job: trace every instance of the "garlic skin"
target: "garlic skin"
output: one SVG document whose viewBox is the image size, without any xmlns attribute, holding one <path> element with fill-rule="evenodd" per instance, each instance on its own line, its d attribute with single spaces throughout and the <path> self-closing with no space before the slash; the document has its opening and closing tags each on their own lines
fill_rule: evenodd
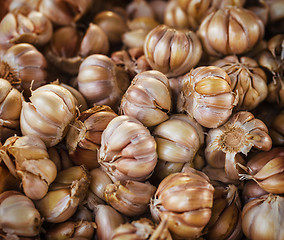
<svg viewBox="0 0 284 240">
<path fill-rule="evenodd" d="M 250 201 L 262 197 L 260 196 L 266 195 L 269 193 L 267 192 L 260 187 L 254 180 L 249 180 L 245 182 L 241 191 L 241 196 L 244 204 L 245 204 Z"/>
<path fill-rule="evenodd" d="M 7 138 L 12 136 L 15 134 L 19 133 L 20 121 L 20 115 L 22 107 L 22 97 L 20 92 L 14 88 L 12 86 L 7 80 L 0 78 L 0 140 L 3 144 Z"/>
<path fill-rule="evenodd" d="M 63 139 L 67 132 L 71 122 L 74 120 L 76 112 L 76 106 L 75 99 L 71 92 L 65 88 L 59 85 L 55 84 L 47 84 L 33 91 L 29 102 L 24 101 L 22 107 L 20 122 L 21 130 L 23 135 L 36 135 L 43 140 L 47 147 L 51 147 L 56 145 Z"/>
<path fill-rule="evenodd" d="M 283 110 L 273 119 L 272 124 L 269 130 L 269 134 L 271 137 L 274 145 L 280 146 L 284 144 L 284 112 Z"/>
<path fill-rule="evenodd" d="M 39 235 L 41 227 L 42 221 L 39 211 L 35 207 L 34 203 L 27 197 L 21 193 L 17 191 L 6 191 L 0 195 L 0 230 L 1 230 L 8 234 L 13 234 L 24 237 L 33 237 Z"/>
<path fill-rule="evenodd" d="M 116 64 L 110 58 L 105 55 L 97 54 L 93 54 L 88 57 L 84 60 L 80 66 L 77 78 L 78 84 L 78 89 L 83 95 L 87 101 L 89 105 L 107 105 L 111 107 L 115 112 L 117 111 L 122 97 L 124 93 L 128 87 L 130 81 L 126 71 L 120 67 L 116 66 Z"/>
<path fill-rule="evenodd" d="M 223 9 L 219 9 L 206 16 L 199 27 L 197 33 L 202 42 L 205 52 L 212 56 L 219 57 L 224 55 L 237 54 L 242 54 L 247 52 L 253 48 L 264 36 L 264 25 L 261 19 L 256 16 L 253 12 L 244 8 L 228 7 Z"/>
<path fill-rule="evenodd" d="M 13 190 L 21 191 L 20 190 L 20 185 L 21 183 L 19 179 L 12 175 L 6 167 L 4 167 L 0 166 L 0 177 L 1 175 L 0 182 L 0 194 L 6 191 Z"/>
<path fill-rule="evenodd" d="M 222 69 L 215 66 L 202 66 L 192 70 L 183 77 L 181 85 L 181 92 L 178 98 L 177 108 L 180 113 L 184 111 L 191 116 L 201 125 L 207 128 L 217 128 L 226 122 L 231 115 L 234 107 L 237 103 L 237 99 L 232 90 L 230 76 Z"/>
<path fill-rule="evenodd" d="M 50 44 L 46 47 L 45 51 L 45 55 L 48 60 L 58 68 L 62 71 L 74 75 L 78 74 L 80 65 L 85 58 L 93 54 L 107 54 L 109 50 L 109 44 L 107 36 L 101 28 L 95 24 L 90 23 L 89 26 L 85 32 L 79 30 L 75 27 L 71 26 L 67 26 L 59 28 L 55 31 L 51 40 Z"/>
<path fill-rule="evenodd" d="M 165 75 L 158 71 L 154 70 L 148 70 L 150 71 L 145 71 L 136 75 L 132 81 L 122 98 L 120 108 L 120 114 L 126 115 L 134 117 L 148 127 L 154 126 L 168 119 L 168 115 L 171 110 L 172 106 L 171 92 L 168 79 Z"/>
<path fill-rule="evenodd" d="M 50 160 L 52 160 L 56 166 L 57 170 L 60 171 L 68 168 L 74 166 L 73 162 L 71 160 L 67 150 L 66 149 L 65 145 L 58 144 L 58 145 L 51 147 L 47 148 Z"/>
<path fill-rule="evenodd" d="M 17 14 L 13 13 L 9 13 L 4 17 L 0 23 L 0 32 L 2 33 L 0 37 L 0 44 L 10 44 L 25 43 L 29 43 L 38 47 L 43 46 L 51 39 L 53 31 L 53 26 L 49 19 L 40 12 L 35 11 L 31 11 L 26 15 L 19 13 Z"/>
<path fill-rule="evenodd" d="M 157 222 L 167 220 L 168 224 L 168 228 L 174 238 L 191 239 L 200 237 L 204 228 L 209 221 L 211 216 L 211 210 L 213 203 L 213 196 L 214 188 L 210 183 L 208 177 L 203 173 L 192 168 L 187 168 L 185 172 L 172 174 L 163 179 L 160 183 L 152 201 L 151 200 L 150 208 L 152 216 Z"/>
<path fill-rule="evenodd" d="M 153 136 L 151 135 L 149 130 L 140 122 L 136 119 L 129 116 L 122 115 L 111 120 L 105 130 L 103 131 L 101 141 L 101 147 L 99 153 L 99 163 L 104 171 L 105 171 L 114 182 L 124 180 L 144 181 L 151 176 L 156 165 L 157 161 L 156 143 Z"/>
<path fill-rule="evenodd" d="M 106 202 L 118 211 L 127 216 L 138 216 L 144 213 L 147 209 L 149 205 L 151 199 L 156 191 L 156 187 L 152 185 L 148 182 L 144 183 L 128 180 L 123 181 L 119 181 L 109 184 L 105 187 L 104 194 Z"/>
<path fill-rule="evenodd" d="M 265 72 L 260 68 L 258 64 L 254 59 L 244 56 L 239 58 L 236 56 L 228 56 L 224 58 L 216 61 L 211 64 L 218 67 L 219 67 L 226 71 L 229 76 L 231 80 L 231 85 L 233 92 L 237 95 L 239 100 L 235 110 L 245 110 L 249 111 L 257 107 L 261 102 L 265 100 L 268 94 L 267 80 Z"/>
<path fill-rule="evenodd" d="M 282 196 L 270 194 L 268 194 L 250 201 L 244 205 L 242 212 L 242 229 L 246 237 L 253 240 L 260 239 L 268 239 L 275 240 L 284 238 L 284 225 L 283 217 L 284 199 Z"/>
<path fill-rule="evenodd" d="M 169 27 L 165 25 L 159 25 L 151 30 L 146 37 L 144 44 L 144 50 L 145 56 L 151 67 L 155 70 L 157 70 L 163 73 L 168 77 L 176 77 L 184 74 L 197 65 L 201 57 L 202 53 L 202 47 L 199 39 L 196 34 L 192 31 L 188 30 L 184 31 Z"/>
<path fill-rule="evenodd" d="M 11 2 L 9 6 L 9 12 L 16 13 L 16 14 L 19 13 L 24 14 L 24 15 L 32 11 L 38 11 L 40 2 L 42 0 L 12 0 L 9 2 Z"/>
<path fill-rule="evenodd" d="M 146 17 L 153 18 L 155 17 L 155 14 L 153 9 L 149 3 L 150 2 L 148 2 L 144 0 L 133 0 L 128 3 L 126 7 L 126 12 L 129 19 L 134 19 L 142 17 Z"/>
<path fill-rule="evenodd" d="M 225 170 L 228 176 L 233 179 L 239 179 L 239 172 L 237 168 L 237 162 L 240 162 L 240 153 L 247 155 L 252 147 L 264 151 L 269 151 L 272 146 L 272 140 L 268 134 L 268 130 L 265 124 L 260 120 L 255 118 L 253 114 L 249 112 L 245 111 L 239 111 L 232 115 L 228 121 L 221 126 L 215 129 L 210 129 L 206 138 L 205 158 L 211 166 L 219 167 L 225 167 Z M 216 166 L 216 163 L 221 165 Z"/>
<path fill-rule="evenodd" d="M 284 4 L 282 0 L 268 0 L 266 2 L 268 6 L 269 14 L 267 26 L 268 30 L 272 35 L 279 34 L 283 33 L 284 27 L 283 28 L 284 16 L 283 12 L 284 8 Z"/>
<path fill-rule="evenodd" d="M 103 131 L 111 120 L 118 115 L 108 106 L 103 105 L 101 106 L 96 106 L 87 110 L 82 112 L 75 120 L 69 130 L 66 136 L 66 146 L 68 150 L 70 156 L 74 164 L 79 165 L 83 165 L 90 170 L 99 166 L 97 158 L 98 158 L 98 152 L 101 144 L 101 136 Z"/>
<path fill-rule="evenodd" d="M 33 45 L 26 43 L 20 43 L 10 47 L 0 58 L 0 77 L 7 80 L 20 91 L 24 90 L 24 94 L 29 97 L 30 93 L 31 87 L 33 90 L 47 83 L 47 73 L 46 71 L 47 67 L 47 63 L 45 58 L 42 53 L 37 50 Z"/>
<path fill-rule="evenodd" d="M 55 180 L 57 173 L 56 165 L 50 160 L 46 147 L 43 141 L 39 138 L 35 136 L 28 135 L 20 137 L 14 136 L 7 139 L 4 144 L 0 149 L 0 157 L 4 162 L 12 174 L 16 177 L 21 178 L 23 190 L 26 196 L 33 200 L 37 200 L 43 198 L 46 194 L 48 190 L 49 185 Z"/>
</svg>

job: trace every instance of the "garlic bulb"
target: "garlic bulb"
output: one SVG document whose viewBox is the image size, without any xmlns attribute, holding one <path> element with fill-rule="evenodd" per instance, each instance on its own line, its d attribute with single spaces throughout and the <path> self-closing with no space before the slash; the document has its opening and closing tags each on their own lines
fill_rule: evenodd
<svg viewBox="0 0 284 240">
<path fill-rule="evenodd" d="M 237 99 L 232 90 L 230 76 L 222 69 L 215 66 L 203 66 L 192 70 L 183 77 L 181 85 L 181 92 L 178 98 L 177 108 L 179 112 L 185 111 L 197 121 L 201 125 L 208 128 L 215 128 L 225 123 L 231 115 L 234 107 L 237 103 Z"/>
<path fill-rule="evenodd" d="M 65 145 L 59 144 L 58 145 L 51 147 L 47 148 L 50 160 L 52 160 L 55 164 L 58 171 L 60 171 L 68 168 L 73 166 L 74 165 L 70 158 L 70 157 L 66 148 Z"/>
<path fill-rule="evenodd" d="M 21 193 L 16 191 L 6 191 L 0 195 L 0 228 L 3 232 L 11 235 L 15 235 L 25 237 L 33 237 L 39 235 L 42 223 L 42 220 L 39 211 L 35 207 L 34 203 L 27 197 Z"/>
<path fill-rule="evenodd" d="M 245 110 L 249 111 L 257 107 L 260 103 L 266 99 L 268 92 L 267 81 L 265 72 L 260 68 L 255 60 L 251 58 L 243 56 L 239 58 L 236 56 L 228 56 L 216 61 L 211 64 L 222 68 L 230 76 L 232 89 L 237 96 L 239 100 L 237 106 L 234 108 L 237 110 Z"/>
<path fill-rule="evenodd" d="M 3 143 L 7 138 L 12 136 L 15 134 L 19 133 L 20 121 L 20 115 L 22 107 L 22 97 L 20 92 L 14 88 L 12 86 L 7 80 L 0 78 L 0 141 Z"/>
<path fill-rule="evenodd" d="M 268 32 L 273 35 L 274 34 L 279 34 L 283 33 L 284 28 L 283 26 L 284 20 L 284 16 L 283 12 L 284 8 L 284 4 L 282 0 L 266 0 L 268 1 L 264 1 L 267 3 L 269 12 L 269 16 L 267 26 Z"/>
<path fill-rule="evenodd" d="M 137 118 L 141 122 L 147 127 L 154 126 L 168 119 L 168 115 L 171 110 L 172 106 L 171 91 L 170 92 L 169 82 L 166 76 L 160 72 L 155 70 L 149 70 L 136 75 L 125 93 L 122 98 L 120 108 L 120 113 L 126 115 L 131 116 Z"/>
<path fill-rule="evenodd" d="M 241 161 L 237 158 L 241 158 L 240 153 L 247 155 L 252 147 L 259 149 L 263 151 L 267 151 L 271 149 L 272 145 L 272 140 L 268 134 L 268 130 L 265 124 L 260 120 L 255 118 L 253 114 L 249 112 L 245 111 L 239 111 L 233 115 L 225 124 L 215 129 L 210 129 L 206 138 L 205 158 L 211 166 L 220 167 L 224 167 L 227 174 L 230 178 L 237 179 L 239 178 L 239 173 L 237 167 L 237 162 Z M 216 163 L 221 165 L 216 166 Z"/>
<path fill-rule="evenodd" d="M 0 194 L 6 191 L 11 190 L 15 190 L 19 191 L 21 190 L 20 187 L 21 181 L 10 173 L 8 169 L 4 166 L 5 167 L 0 166 L 0 177 L 1 175 L 0 182 Z"/>
<path fill-rule="evenodd" d="M 272 124 L 269 130 L 269 133 L 272 139 L 274 145 L 276 145 L 283 146 L 284 142 L 284 111 L 282 110 L 281 112 L 277 114 L 277 116 L 273 119 Z"/>
<path fill-rule="evenodd" d="M 22 108 L 20 122 L 21 130 L 23 135 L 36 135 L 43 140 L 47 147 L 55 146 L 58 143 L 63 139 L 67 132 L 71 122 L 74 120 L 76 112 L 75 99 L 71 92 L 65 88 L 59 85 L 55 84 L 47 84 L 33 91 L 29 102 L 24 101 Z"/>
<path fill-rule="evenodd" d="M 208 15 L 203 19 L 201 24 L 198 29 L 197 33 L 201 40 L 203 45 L 204 49 L 209 55 L 219 57 L 223 55 L 238 54 L 242 54 L 247 52 L 253 48 L 264 36 L 264 25 L 261 19 L 256 16 L 253 12 L 247 9 L 243 8 L 231 7 L 226 8 L 217 10 Z"/>
<path fill-rule="evenodd" d="M 165 25 L 159 25 L 151 30 L 146 37 L 144 44 L 144 50 L 145 56 L 151 67 L 155 70 L 157 70 L 163 73 L 168 77 L 176 77 L 184 74 L 197 65 L 201 57 L 202 53 L 202 47 L 198 37 L 193 31 L 185 30 L 187 31 L 178 30 L 174 28 L 171 28 Z"/>
<path fill-rule="evenodd" d="M 200 237 L 203 233 L 204 228 L 209 221 L 211 216 L 211 211 L 213 203 L 213 196 L 214 188 L 210 183 L 208 177 L 203 173 L 192 168 L 187 168 L 185 172 L 172 174 L 163 179 L 160 183 L 152 201 L 151 200 L 150 208 L 152 216 L 157 222 L 165 220 L 168 222 L 168 228 L 172 235 L 182 239 L 191 239 Z"/>
<path fill-rule="evenodd" d="M 157 161 L 156 143 L 153 136 L 151 135 L 149 130 L 140 122 L 136 119 L 129 116 L 122 115 L 111 120 L 102 134 L 101 145 L 99 153 L 100 154 L 99 163 L 103 169 L 110 177 L 113 181 L 128 180 L 143 181 L 151 176 L 156 165 Z"/>
<path fill-rule="evenodd" d="M 249 180 L 245 182 L 241 191 L 241 194 L 244 205 L 245 204 L 250 201 L 258 198 L 264 195 L 268 194 L 268 192 L 267 192 L 260 187 L 254 180 Z"/>
<path fill-rule="evenodd" d="M 111 107 L 114 111 L 117 111 L 121 99 L 124 93 L 129 85 L 129 78 L 126 71 L 120 67 L 116 66 L 116 64 L 110 58 L 105 55 L 97 54 L 93 54 L 88 57 L 84 60 L 80 66 L 77 78 L 78 84 L 78 89 L 83 95 L 89 104 L 90 105 L 107 105 Z"/>
<path fill-rule="evenodd" d="M 283 219 L 284 203 L 284 198 L 278 195 L 268 194 L 250 201 L 244 205 L 242 212 L 242 229 L 246 237 L 252 240 L 267 239 L 276 240 L 284 238 L 284 223 Z"/>
<path fill-rule="evenodd" d="M 155 16 L 154 11 L 148 2 L 144 0 L 133 0 L 128 3 L 126 7 L 126 12 L 129 19 L 133 19 L 137 18 L 144 17 L 154 18 Z"/>
</svg>

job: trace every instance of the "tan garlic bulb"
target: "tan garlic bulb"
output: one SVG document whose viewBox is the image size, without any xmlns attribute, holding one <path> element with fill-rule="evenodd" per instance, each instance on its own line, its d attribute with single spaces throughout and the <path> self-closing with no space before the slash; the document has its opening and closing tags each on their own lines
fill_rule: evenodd
<svg viewBox="0 0 284 240">
<path fill-rule="evenodd" d="M 138 216 L 144 213 L 148 209 L 151 199 L 156 191 L 156 187 L 148 182 L 144 183 L 130 180 L 123 181 L 119 181 L 106 185 L 104 192 L 105 200 L 109 204 L 118 211 L 123 214 L 127 216 Z"/>
<path fill-rule="evenodd" d="M 157 221 L 167 220 L 168 224 L 168 228 L 172 235 L 182 239 L 192 239 L 200 237 L 203 233 L 204 228 L 209 221 L 211 216 L 211 211 L 213 203 L 213 196 L 214 188 L 210 183 L 208 177 L 203 173 L 192 168 L 188 168 L 185 172 L 172 174 L 163 179 L 160 183 L 154 197 L 151 202 L 150 206 L 152 217 Z"/>
<path fill-rule="evenodd" d="M 83 17 L 90 9 L 92 5 L 92 1 L 90 0 L 83 0 L 79 1 L 73 0 L 41 0 L 39 6 L 39 11 L 43 13 L 46 16 L 56 25 L 75 25 L 75 23 Z M 53 10 L 56 9 L 56 11 Z"/>
<path fill-rule="evenodd" d="M 128 28 L 126 22 L 126 21 L 123 16 L 120 15 L 114 11 L 110 11 L 104 10 L 106 11 L 102 11 L 95 15 L 94 20 L 93 18 L 93 23 L 97 24 L 105 33 L 107 36 L 111 46 L 112 45 L 113 45 L 121 43 L 122 39 L 122 34 L 126 32 Z"/>
<path fill-rule="evenodd" d="M 30 88 L 35 89 L 47 83 L 47 73 L 46 71 L 47 67 L 47 63 L 45 58 L 42 53 L 37 50 L 33 45 L 26 43 L 19 43 L 9 48 L 0 58 L 0 77 L 9 81 L 12 85 L 16 87 L 21 91 L 24 90 L 25 95 L 30 95 Z"/>
<path fill-rule="evenodd" d="M 148 129 L 143 124 L 133 117 L 122 115 L 111 120 L 102 134 L 99 162 L 104 171 L 108 174 L 113 181 L 128 180 L 143 181 L 151 176 L 156 165 L 157 161 L 156 142 Z"/>
<path fill-rule="evenodd" d="M 48 193 L 41 199 L 35 202 L 37 208 L 46 222 L 57 223 L 63 222 L 70 218 L 76 211 L 78 207 L 83 201 L 87 193 L 90 182 L 90 176 L 86 169 L 82 166 L 74 166 L 67 169 L 60 171 L 57 176 L 54 182 L 50 185 Z"/>
<path fill-rule="evenodd" d="M 14 239 L 18 239 L 17 235 L 18 236 L 27 237 L 31 237 L 38 236 L 40 232 L 42 221 L 41 216 L 39 212 L 35 207 L 34 203 L 28 197 L 17 191 L 6 191 L 0 195 L 0 230 L 5 233 L 10 234 L 10 237 L 14 236 L 13 240 Z"/>
<path fill-rule="evenodd" d="M 29 43 L 38 46 L 44 46 L 51 39 L 53 32 L 53 28 L 52 24 L 49 19 L 40 12 L 35 11 L 31 11 L 26 15 L 19 13 L 18 14 L 12 13 L 8 13 L 3 19 L 0 23 L 0 32 L 2 33 L 0 37 L 0 44 L 6 44 Z"/>
<path fill-rule="evenodd" d="M 113 60 L 105 55 L 99 54 L 93 54 L 88 57 L 84 60 L 80 66 L 77 78 L 78 84 L 78 89 L 83 95 L 89 104 L 90 105 L 107 105 L 111 107 L 114 111 L 117 111 L 119 105 L 122 97 L 129 85 L 129 78 L 126 71 L 120 67 L 116 66 Z"/>
<path fill-rule="evenodd" d="M 165 75 L 158 71 L 154 70 L 148 70 L 150 71 L 145 71 L 136 75 L 125 93 L 122 98 L 120 108 L 120 113 L 126 115 L 131 116 L 137 118 L 141 122 L 147 127 L 154 126 L 168 119 L 172 106 L 171 92 L 168 79 Z"/>
<path fill-rule="evenodd" d="M 260 103 L 266 99 L 268 93 L 267 80 L 265 72 L 263 71 L 255 60 L 249 57 L 244 56 L 239 58 L 236 56 L 228 56 L 224 58 L 216 61 L 211 64 L 221 68 L 230 76 L 231 82 L 231 86 L 234 92 L 238 97 L 238 103 L 235 109 L 238 110 L 245 110 L 249 111 L 257 107 Z"/>
<path fill-rule="evenodd" d="M 71 26 L 67 26 L 59 28 L 55 31 L 51 40 L 50 44 L 46 47 L 45 51 L 45 55 L 47 59 L 59 69 L 64 72 L 75 75 L 78 73 L 80 65 L 84 59 L 90 55 L 95 54 L 107 54 L 109 50 L 109 44 L 107 36 L 101 28 L 95 24 L 90 23 L 89 26 L 85 32 L 81 31 L 75 27 Z"/>
<path fill-rule="evenodd" d="M 20 115 L 22 107 L 22 97 L 20 92 L 14 88 L 12 86 L 7 80 L 0 78 L 0 140 L 3 144 L 7 138 L 12 136 L 15 134 L 19 133 L 20 123 Z"/>
<path fill-rule="evenodd" d="M 9 12 L 15 13 L 19 13 L 26 14 L 32 11 L 38 11 L 40 2 L 42 0 L 11 0 L 10 3 L 9 8 Z"/>
<path fill-rule="evenodd" d="M 57 170 L 60 171 L 68 168 L 74 166 L 73 162 L 72 162 L 67 150 L 65 146 L 65 144 L 58 144 L 58 145 L 51 147 L 47 148 L 50 160 L 52 160 L 56 166 Z"/>
<path fill-rule="evenodd" d="M 264 25 L 261 19 L 256 16 L 253 12 L 247 9 L 243 8 L 231 7 L 226 8 L 217 10 L 206 16 L 203 20 L 197 32 L 202 42 L 204 49 L 209 55 L 219 57 L 223 55 L 238 54 L 242 54 L 247 52 L 253 48 L 264 36 Z"/>
<path fill-rule="evenodd" d="M 154 12 L 155 18 L 158 22 L 163 23 L 164 21 L 164 17 L 167 5 L 168 2 L 163 0 L 153 0 L 149 2 L 149 4 L 153 10 Z"/>
<path fill-rule="evenodd" d="M 237 167 L 237 163 L 241 161 L 237 158 L 242 158 L 241 153 L 245 155 L 250 151 L 252 147 L 264 151 L 269 151 L 272 146 L 272 140 L 268 134 L 268 130 L 266 125 L 260 120 L 254 117 L 252 113 L 245 111 L 239 111 L 232 115 L 232 116 L 226 123 L 219 127 L 215 129 L 210 129 L 206 138 L 205 158 L 210 165 L 214 167 L 225 167 L 226 172 L 229 177 L 235 179 L 239 179 L 239 173 Z"/>
<path fill-rule="evenodd" d="M 20 122 L 21 130 L 23 135 L 35 135 L 42 139 L 47 146 L 48 147 L 54 146 L 60 142 L 65 136 L 71 123 L 75 119 L 76 110 L 75 99 L 71 92 L 65 88 L 59 85 L 55 84 L 47 84 L 33 91 L 29 102 L 24 101 L 22 108 Z"/>
<path fill-rule="evenodd" d="M 241 190 L 241 194 L 244 205 L 245 204 L 250 201 L 258 198 L 264 195 L 268 194 L 268 192 L 267 192 L 260 187 L 254 180 L 249 180 L 245 182 L 242 189 Z"/>
<path fill-rule="evenodd" d="M 226 188 L 222 187 L 215 187 L 213 205 L 212 210 L 212 214 L 209 222 L 206 227 L 208 231 L 206 235 L 206 239 L 211 240 L 220 239 L 218 240 L 235 239 L 241 239 L 242 235 L 243 235 L 242 230 L 241 223 L 242 225 L 241 216 L 241 203 L 238 192 L 238 188 L 234 185 L 230 185 Z"/>
<path fill-rule="evenodd" d="M 237 99 L 232 90 L 230 76 L 222 69 L 215 66 L 202 66 L 192 70 L 183 77 L 181 85 L 181 93 L 178 98 L 178 103 L 177 107 L 180 112 L 184 111 L 191 116 L 201 125 L 207 128 L 215 128 L 225 123 L 231 115 L 234 107 L 236 105 Z"/>
<path fill-rule="evenodd" d="M 154 18 L 155 16 L 154 10 L 153 9 L 149 3 L 150 2 L 148 2 L 144 0 L 133 0 L 129 2 L 126 7 L 126 12 L 129 19 L 133 19 L 143 17 L 147 17 Z"/>
<path fill-rule="evenodd" d="M 244 205 L 242 212 L 242 229 L 246 237 L 253 240 L 266 239 L 276 240 L 284 238 L 284 223 L 283 219 L 284 203 L 284 199 L 282 196 L 270 194 L 268 194 L 250 201 Z"/>
<path fill-rule="evenodd" d="M 12 174 L 16 177 L 20 178 L 22 183 L 22 187 L 24 192 L 26 196 L 34 200 L 40 199 L 44 197 L 48 191 L 49 185 L 55 180 L 57 173 L 56 165 L 50 159 L 46 147 L 44 143 L 41 139 L 36 136 L 28 135 L 20 137 L 15 136 L 8 138 L 0 149 L 0 158 L 6 165 Z"/>
<path fill-rule="evenodd" d="M 159 25 L 151 30 L 146 37 L 144 44 L 144 50 L 145 56 L 151 67 L 155 70 L 157 70 L 163 73 L 168 77 L 176 77 L 184 74 L 190 71 L 191 68 L 195 67 L 198 63 L 201 57 L 202 53 L 202 47 L 199 39 L 193 31 L 187 30 L 184 31 L 169 27 L 165 25 Z"/>
<path fill-rule="evenodd" d="M 111 240 L 122 240 L 126 239 L 133 240 L 139 239 L 140 240 L 172 240 L 171 234 L 169 232 L 167 228 L 167 223 L 166 221 L 162 221 L 159 225 L 155 225 L 149 218 L 140 218 L 140 219 L 130 222 L 122 224 L 114 230 Z"/>
<path fill-rule="evenodd" d="M 87 110 L 82 112 L 75 120 L 69 130 L 66 136 L 66 145 L 70 156 L 74 164 L 79 165 L 84 165 L 87 169 L 91 169 L 95 168 L 99 166 L 98 159 L 98 153 L 101 143 L 101 137 L 102 133 L 110 121 L 118 115 L 108 106 L 103 105 L 101 106 L 96 106 Z"/>
<path fill-rule="evenodd" d="M 273 120 L 271 126 L 269 130 L 269 134 L 271 137 L 274 145 L 283 146 L 284 142 L 284 110 L 282 110 Z"/>
</svg>

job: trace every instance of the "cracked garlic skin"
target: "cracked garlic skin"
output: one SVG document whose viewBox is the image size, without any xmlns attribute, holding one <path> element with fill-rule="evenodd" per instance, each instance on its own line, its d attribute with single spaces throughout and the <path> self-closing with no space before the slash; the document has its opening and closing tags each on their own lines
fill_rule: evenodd
<svg viewBox="0 0 284 240">
<path fill-rule="evenodd" d="M 222 69 L 215 66 L 203 66 L 192 70 L 183 77 L 181 84 L 181 92 L 178 97 L 177 108 L 179 112 L 185 112 L 191 116 L 201 125 L 207 128 L 217 128 L 226 122 L 231 115 L 234 107 L 237 103 L 237 99 L 232 90 L 230 76 Z"/>
<path fill-rule="evenodd" d="M 24 192 L 26 196 L 33 200 L 37 200 L 43 198 L 48 191 L 49 185 L 55 180 L 57 173 L 56 165 L 50 159 L 46 147 L 44 143 L 41 139 L 36 136 L 28 135 L 20 137 L 15 136 L 8 138 L 0 149 L 0 158 L 5 164 L 14 176 L 21 179 L 22 187 Z"/>
<path fill-rule="evenodd" d="M 242 229 L 245 235 L 248 239 L 255 240 L 266 239 L 275 240 L 284 239 L 284 213 L 284 200 L 283 196 L 271 194 L 268 194 L 261 197 L 252 200 L 245 204 L 242 211 Z"/>
<path fill-rule="evenodd" d="M 238 161 L 239 154 L 247 155 L 252 147 L 264 151 L 269 151 L 272 146 L 272 141 L 268 133 L 268 129 L 266 125 L 260 120 L 255 118 L 253 114 L 249 112 L 245 111 L 239 111 L 232 115 L 226 123 L 219 127 L 215 129 L 210 129 L 206 138 L 205 158 L 210 165 L 214 167 L 225 167 L 226 172 L 229 177 L 235 179 L 239 179 L 239 173 L 236 165 Z"/>
<path fill-rule="evenodd" d="M 148 129 L 143 124 L 133 117 L 124 115 L 121 115 L 113 119 L 112 119 L 102 134 L 99 162 L 102 168 L 110 177 L 113 181 L 128 180 L 143 181 L 151 176 L 156 165 L 157 161 L 156 142 Z"/>
<path fill-rule="evenodd" d="M 201 57 L 202 53 L 202 48 L 200 40 L 194 32 L 189 30 L 180 30 L 163 25 L 159 25 L 151 30 L 146 37 L 144 44 L 144 50 L 145 56 L 150 65 L 152 69 L 157 70 L 163 73 L 168 77 L 175 77 L 180 76 L 190 71 L 191 68 L 195 67 L 198 63 Z"/>
<path fill-rule="evenodd" d="M 168 224 L 168 228 L 172 235 L 177 237 L 177 239 L 192 239 L 197 238 L 204 234 L 203 231 L 211 216 L 211 210 L 213 203 L 213 196 L 214 188 L 205 174 L 192 168 L 186 168 L 185 172 L 175 173 L 168 176 L 161 181 L 155 194 L 150 204 L 150 208 L 152 216 L 156 222 L 167 220 Z"/>
<path fill-rule="evenodd" d="M 168 119 L 170 110 L 171 112 L 172 104 L 171 92 L 168 79 L 165 75 L 158 71 L 154 70 L 150 70 L 138 74 L 135 76 L 122 98 L 120 106 L 120 114 L 131 116 L 137 119 L 141 122 L 147 127 L 154 126 Z"/>
<path fill-rule="evenodd" d="M 228 7 L 223 9 L 219 9 L 206 16 L 201 23 L 197 32 L 197 34 L 201 40 L 205 52 L 212 56 L 219 57 L 224 55 L 237 54 L 242 54 L 247 52 L 253 48 L 263 37 L 264 33 L 264 25 L 261 19 L 256 16 L 253 12 L 247 9 L 243 8 L 232 7 Z"/>
<path fill-rule="evenodd" d="M 211 64 L 221 68 L 230 76 L 231 82 L 231 86 L 233 91 L 238 97 L 238 103 L 235 108 L 235 110 L 244 110 L 249 111 L 257 107 L 260 103 L 266 99 L 268 92 L 267 80 L 265 72 L 263 71 L 255 60 L 249 57 L 244 56 L 239 58 L 236 56 L 228 56 L 224 58 L 216 61 Z"/>
<path fill-rule="evenodd" d="M 65 136 L 67 132 L 71 122 L 74 120 L 76 112 L 76 102 L 74 97 L 71 92 L 62 86 L 55 84 L 47 84 L 33 91 L 29 102 L 24 101 L 22 107 L 20 122 L 21 130 L 23 135 L 35 135 L 42 139 L 48 148 L 54 146 L 60 142 Z"/>
<path fill-rule="evenodd" d="M 33 237 L 39 235 L 41 227 L 42 221 L 41 216 L 39 212 L 35 207 L 34 203 L 28 197 L 21 193 L 17 191 L 7 191 L 0 194 L 0 229 L 5 233 L 25 237 Z"/>
</svg>

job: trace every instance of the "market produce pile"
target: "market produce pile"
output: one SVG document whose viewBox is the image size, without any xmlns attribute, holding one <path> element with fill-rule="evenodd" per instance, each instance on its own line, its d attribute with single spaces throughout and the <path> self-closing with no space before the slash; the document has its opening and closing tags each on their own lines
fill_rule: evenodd
<svg viewBox="0 0 284 240">
<path fill-rule="evenodd" d="M 3 0 L 0 11 L 0 239 L 12 240 L 63 239 L 89 240 L 170 240 L 195 239 L 222 240 L 259 239 L 284 240 L 284 0 L 168 0 L 138 0 L 126 1 L 104 0 Z"/>
</svg>

